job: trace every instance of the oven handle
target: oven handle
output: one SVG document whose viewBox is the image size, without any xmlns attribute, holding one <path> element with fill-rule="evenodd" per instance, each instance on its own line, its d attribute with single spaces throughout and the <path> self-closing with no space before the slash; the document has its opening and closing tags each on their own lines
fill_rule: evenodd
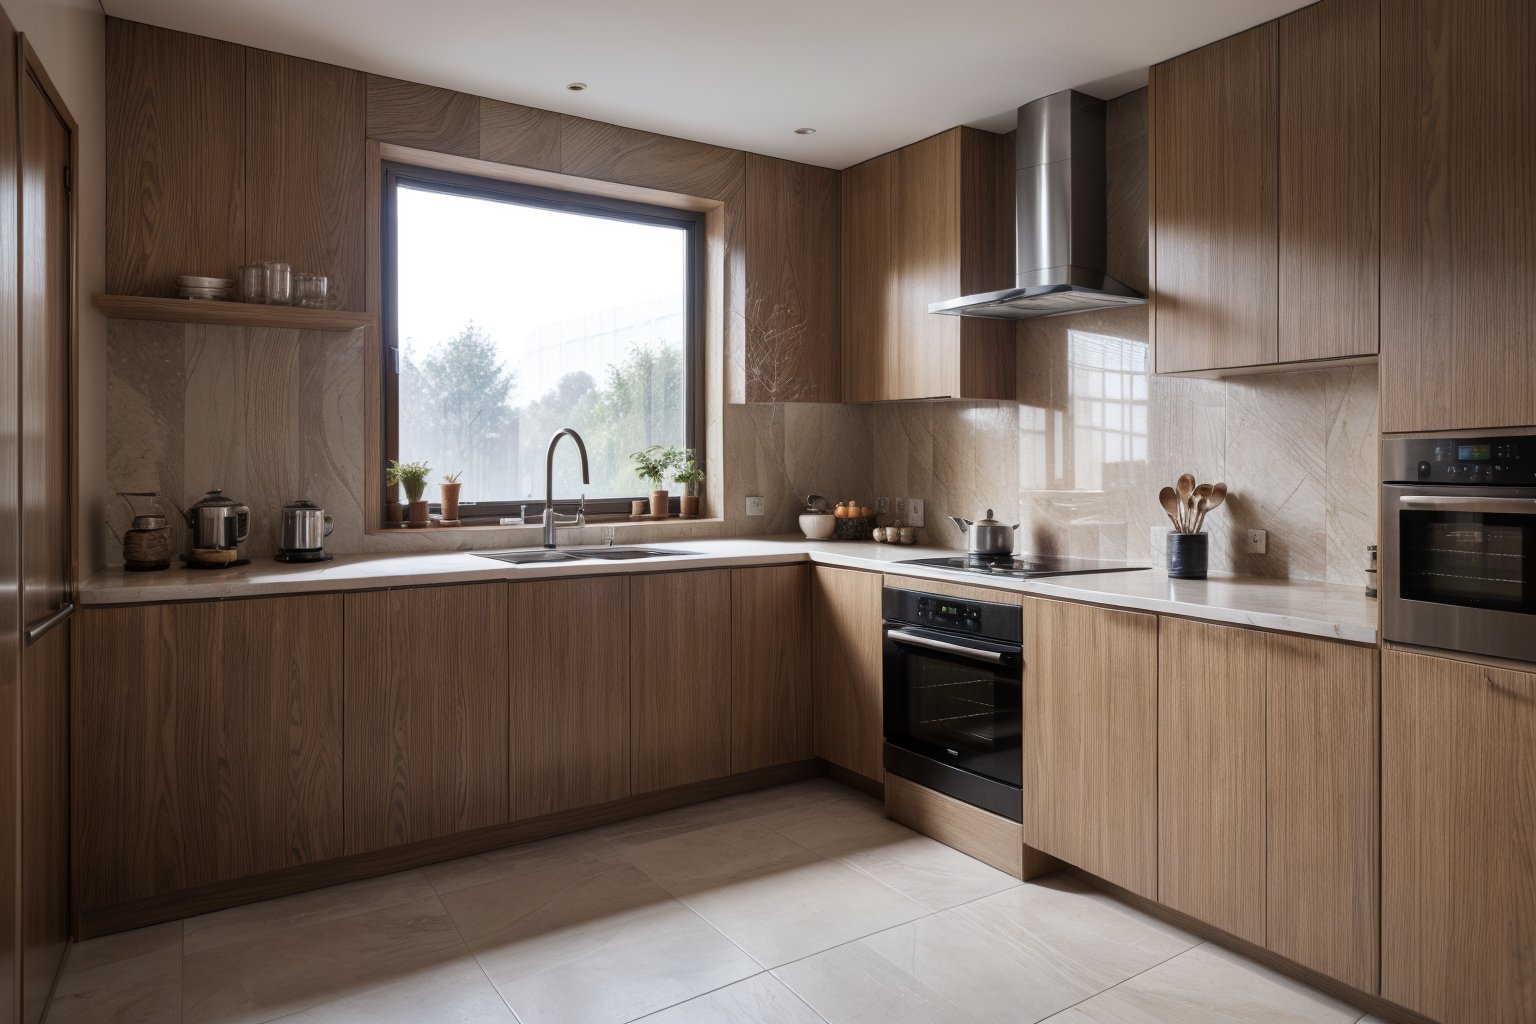
<svg viewBox="0 0 1536 1024">
<path fill-rule="evenodd" d="M 887 628 L 885 636 L 893 642 L 956 655 L 975 660 L 998 664 L 1010 664 L 1017 655 L 941 640 L 925 634 L 905 629 L 897 629 Z"/>
<path fill-rule="evenodd" d="M 1472 513 L 1517 513 L 1536 514 L 1536 499 L 1497 497 L 1434 496 L 1406 494 L 1399 497 L 1399 502 L 1402 506 Z"/>
</svg>

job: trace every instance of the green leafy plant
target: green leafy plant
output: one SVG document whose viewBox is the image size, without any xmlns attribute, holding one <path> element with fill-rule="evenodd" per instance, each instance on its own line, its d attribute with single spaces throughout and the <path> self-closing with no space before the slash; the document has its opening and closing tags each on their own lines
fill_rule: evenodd
<svg viewBox="0 0 1536 1024">
<path fill-rule="evenodd" d="M 397 485 L 403 487 L 408 502 L 415 503 L 422 499 L 430 472 L 430 466 L 424 462 L 401 463 L 397 460 L 391 460 L 387 472 L 387 482 L 391 485 Z"/>
<path fill-rule="evenodd" d="M 651 482 L 653 489 L 659 490 L 663 479 L 676 458 L 676 450 L 656 444 L 643 450 L 632 453 L 630 457 L 635 465 L 636 474 L 642 479 Z"/>
<path fill-rule="evenodd" d="M 455 484 L 460 482 L 460 478 L 462 474 L 462 470 L 449 474 L 445 474 L 442 479 L 442 483 L 449 484 Z"/>
<path fill-rule="evenodd" d="M 685 495 L 692 496 L 697 493 L 699 484 L 704 478 L 704 472 L 697 459 L 696 450 L 691 448 L 679 449 L 669 449 L 674 469 L 672 479 L 683 486 Z"/>
</svg>

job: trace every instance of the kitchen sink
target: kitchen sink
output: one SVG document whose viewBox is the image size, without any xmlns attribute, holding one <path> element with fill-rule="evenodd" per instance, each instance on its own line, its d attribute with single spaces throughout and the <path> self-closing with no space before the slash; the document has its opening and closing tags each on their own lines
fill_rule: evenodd
<svg viewBox="0 0 1536 1024">
<path fill-rule="evenodd" d="M 698 552 L 634 547 L 602 547 L 557 550 L 541 549 L 526 549 L 496 552 L 472 552 L 478 556 L 498 560 L 517 565 L 566 562 L 592 559 L 607 560 L 627 560 L 669 556 L 698 554 Z"/>
<path fill-rule="evenodd" d="M 579 549 L 572 552 L 579 558 L 593 558 L 607 560 L 621 560 L 698 554 L 698 552 L 675 550 L 653 549 L 634 547 L 606 547 L 590 549 Z"/>
<path fill-rule="evenodd" d="M 478 556 L 502 561 L 514 564 L 527 564 L 560 562 L 576 560 L 576 556 L 563 551 L 542 549 L 533 549 L 498 552 L 473 552 Z"/>
</svg>

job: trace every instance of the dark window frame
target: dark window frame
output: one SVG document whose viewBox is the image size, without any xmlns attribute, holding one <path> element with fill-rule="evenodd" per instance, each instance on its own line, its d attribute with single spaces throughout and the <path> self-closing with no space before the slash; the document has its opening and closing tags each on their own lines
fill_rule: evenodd
<svg viewBox="0 0 1536 1024">
<path fill-rule="evenodd" d="M 398 228 L 396 197 L 399 184 L 442 193 L 635 223 L 654 224 L 679 228 L 685 232 L 687 291 L 685 303 L 684 374 L 684 445 L 697 451 L 700 464 L 706 471 L 703 381 L 706 271 L 707 267 L 705 213 L 386 161 L 381 164 L 381 256 L 382 311 L 380 336 L 382 459 L 379 478 L 385 507 L 398 496 L 386 483 L 388 462 L 398 458 L 399 442 Z M 545 502 L 541 499 L 524 501 L 484 501 L 461 504 L 461 521 L 494 524 L 501 518 L 527 514 L 531 520 L 542 515 Z M 628 517 L 632 501 L 649 500 L 649 494 L 591 499 L 585 503 L 590 517 Z M 556 496 L 557 506 L 574 506 L 577 496 Z M 671 512 L 679 512 L 679 494 L 670 496 Z M 566 424 L 580 431 L 580 424 Z"/>
</svg>

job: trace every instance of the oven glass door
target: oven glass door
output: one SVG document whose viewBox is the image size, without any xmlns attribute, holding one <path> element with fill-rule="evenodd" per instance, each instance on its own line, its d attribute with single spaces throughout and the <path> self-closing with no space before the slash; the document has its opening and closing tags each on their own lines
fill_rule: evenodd
<svg viewBox="0 0 1536 1024">
<path fill-rule="evenodd" d="M 1426 506 L 1409 498 L 1399 513 L 1399 594 L 1402 599 L 1494 611 L 1536 614 L 1536 514 L 1497 511 L 1501 505 L 1477 501 Z"/>
<path fill-rule="evenodd" d="M 887 622 L 885 649 L 885 735 L 888 742 L 925 756 L 1018 787 L 1021 783 L 1022 672 L 1019 646 L 981 641 L 971 637 Z"/>
</svg>

